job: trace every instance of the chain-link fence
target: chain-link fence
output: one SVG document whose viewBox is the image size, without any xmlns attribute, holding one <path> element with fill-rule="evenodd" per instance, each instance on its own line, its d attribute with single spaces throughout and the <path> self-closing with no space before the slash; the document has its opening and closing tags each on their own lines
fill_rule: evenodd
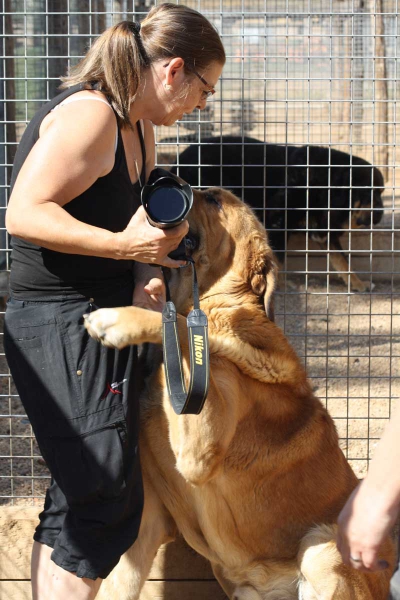
<svg viewBox="0 0 400 600">
<path fill-rule="evenodd" d="M 174 168 L 197 186 L 224 185 L 249 202 L 266 225 L 282 270 L 276 301 L 276 318 L 303 360 L 318 396 L 326 403 L 337 424 L 343 450 L 359 477 L 366 473 L 369 458 L 399 396 L 399 210 L 397 162 L 397 58 L 399 42 L 398 0 L 185 0 L 185 4 L 202 11 L 215 25 L 222 36 L 228 58 L 217 92 L 202 113 L 197 111 L 172 127 L 156 129 L 157 163 Z M 100 31 L 124 18 L 141 20 L 154 2 L 123 0 L 1 0 L 2 56 L 1 64 L 2 86 L 0 213 L 1 247 L 0 290 L 4 296 L 11 249 L 3 226 L 13 157 L 24 127 L 40 105 L 57 93 L 58 77 L 77 61 Z M 0 408 L 0 503 L 39 502 L 49 478 L 15 390 L 2 353 Z"/>
</svg>

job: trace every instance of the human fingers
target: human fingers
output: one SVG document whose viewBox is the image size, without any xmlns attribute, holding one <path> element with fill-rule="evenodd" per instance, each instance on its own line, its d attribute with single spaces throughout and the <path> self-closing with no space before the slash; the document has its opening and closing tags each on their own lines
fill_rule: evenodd
<svg viewBox="0 0 400 600">
<path fill-rule="evenodd" d="M 351 554 L 350 559 L 352 566 L 358 570 L 376 571 L 383 570 L 389 567 L 388 561 L 379 558 L 379 548 L 371 548 L 369 549 L 364 549 L 360 555 L 356 557 Z"/>
<path fill-rule="evenodd" d="M 352 538 L 351 531 L 351 524 L 352 516 L 351 507 L 352 507 L 351 503 L 346 505 L 338 517 L 338 530 L 336 543 L 344 564 L 351 567 L 356 570 L 361 571 L 366 571 L 373 570 L 375 568 L 375 557 L 370 554 L 356 542 L 358 541 Z"/>
<path fill-rule="evenodd" d="M 338 520 L 338 525 L 339 525 L 337 533 L 337 537 L 336 542 L 338 550 L 342 557 L 343 563 L 350 566 L 350 550 L 348 540 L 343 530 L 342 529 L 341 524 Z"/>
<path fill-rule="evenodd" d="M 144 287 L 144 291 L 148 296 L 150 300 L 154 307 L 161 310 L 164 305 L 166 301 L 166 292 L 165 283 L 159 278 L 152 278 Z"/>
<path fill-rule="evenodd" d="M 359 571 L 374 571 L 383 570 L 389 567 L 388 561 L 379 558 L 379 547 L 363 547 L 358 543 L 347 536 L 346 530 L 341 529 L 343 525 L 341 517 L 338 518 L 339 528 L 337 534 L 337 547 L 342 557 L 343 563 Z"/>
<path fill-rule="evenodd" d="M 167 229 L 160 229 L 152 226 L 148 221 L 141 206 L 133 216 L 129 224 L 125 230 L 118 234 L 120 241 L 120 253 L 123 258 L 132 259 L 140 262 L 152 264 L 157 264 L 174 268 L 184 265 L 186 261 L 175 261 L 167 256 L 179 246 L 181 240 L 188 230 L 188 223 L 185 221 L 175 228 Z"/>
<path fill-rule="evenodd" d="M 189 229 L 189 224 L 187 220 L 184 220 L 183 222 L 178 225 L 168 229 L 163 230 L 167 238 L 174 238 L 179 239 L 179 241 L 188 233 Z"/>
<path fill-rule="evenodd" d="M 159 276 L 151 277 L 147 282 L 139 280 L 135 285 L 135 287 L 132 302 L 134 306 L 140 306 L 140 307 L 161 312 L 166 300 L 165 285 L 160 274 Z"/>
<path fill-rule="evenodd" d="M 165 295 L 165 285 L 163 281 L 158 277 L 152 277 L 144 286 L 144 290 L 150 295 L 158 296 L 162 296 Z"/>
<path fill-rule="evenodd" d="M 158 263 L 162 266 L 170 268 L 178 268 L 182 267 L 187 266 L 187 261 L 185 260 L 174 259 L 169 256 L 172 251 L 177 249 L 180 244 L 182 240 L 189 231 L 189 223 L 185 220 L 177 226 L 169 229 L 162 230 L 165 237 L 165 241 L 173 244 L 173 247 L 168 250 L 165 255 Z"/>
<path fill-rule="evenodd" d="M 171 258 L 167 256 L 158 262 L 159 265 L 164 267 L 176 269 L 177 268 L 186 267 L 188 264 L 188 262 L 184 260 L 175 260 Z"/>
<path fill-rule="evenodd" d="M 349 560 L 349 565 L 356 570 L 364 572 L 371 572 L 384 570 L 389 568 L 389 563 L 383 559 L 379 559 L 377 552 L 372 553 L 369 551 L 364 551 L 363 553 L 356 556 L 350 555 Z"/>
<path fill-rule="evenodd" d="M 337 532 L 336 541 L 337 547 L 342 556 L 343 562 L 348 565 L 350 564 L 350 551 L 349 528 L 349 521 L 351 520 L 353 511 L 353 501 L 356 489 L 354 490 L 339 514 L 337 521 Z"/>
</svg>

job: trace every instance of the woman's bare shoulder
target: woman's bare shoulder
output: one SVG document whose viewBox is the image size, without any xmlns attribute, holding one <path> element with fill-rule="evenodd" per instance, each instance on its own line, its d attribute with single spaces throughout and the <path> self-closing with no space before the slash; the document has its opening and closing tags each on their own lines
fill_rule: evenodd
<svg viewBox="0 0 400 600">
<path fill-rule="evenodd" d="M 43 119 L 39 132 L 40 138 L 50 128 L 55 125 L 62 126 L 68 126 L 69 122 L 77 119 L 84 122 L 90 114 L 91 127 L 95 130 L 97 127 L 101 130 L 108 125 L 110 127 L 116 128 L 116 118 L 113 110 L 104 93 L 94 90 L 82 90 L 68 97 L 58 105 Z"/>
</svg>

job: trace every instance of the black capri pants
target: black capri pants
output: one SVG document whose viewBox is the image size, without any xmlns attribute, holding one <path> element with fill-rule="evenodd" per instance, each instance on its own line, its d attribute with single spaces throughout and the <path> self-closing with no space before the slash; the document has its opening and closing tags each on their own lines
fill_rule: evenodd
<svg viewBox="0 0 400 600">
<path fill-rule="evenodd" d="M 137 348 L 129 347 L 119 351 L 107 348 L 90 338 L 83 325 L 83 315 L 97 308 L 131 305 L 133 286 L 129 285 L 105 298 L 48 298 L 29 300 L 10 299 L 6 309 L 4 339 L 7 360 L 20 397 L 32 426 L 43 457 L 52 475 L 52 481 L 46 495 L 44 508 L 33 539 L 54 548 L 51 557 L 56 564 L 80 577 L 93 579 L 106 577 L 138 536 L 143 504 L 143 489 L 138 450 L 139 412 L 138 401 L 141 383 L 137 367 Z"/>
</svg>

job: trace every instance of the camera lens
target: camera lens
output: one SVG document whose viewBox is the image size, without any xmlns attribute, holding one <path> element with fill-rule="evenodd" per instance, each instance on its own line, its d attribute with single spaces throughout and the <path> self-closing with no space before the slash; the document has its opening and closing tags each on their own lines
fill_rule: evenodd
<svg viewBox="0 0 400 600">
<path fill-rule="evenodd" d="M 188 209 L 188 205 L 187 198 L 181 190 L 175 187 L 162 187 L 154 189 L 148 198 L 146 209 L 150 219 L 156 222 L 168 224 L 179 224 L 186 214 Z"/>
</svg>

